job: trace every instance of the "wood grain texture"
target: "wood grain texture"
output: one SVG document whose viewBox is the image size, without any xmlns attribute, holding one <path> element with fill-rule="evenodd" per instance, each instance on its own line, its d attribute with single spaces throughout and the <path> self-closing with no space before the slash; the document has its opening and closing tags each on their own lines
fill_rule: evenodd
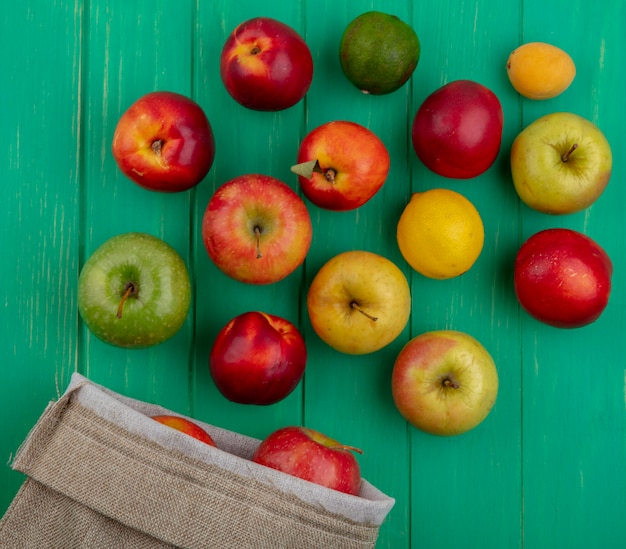
<svg viewBox="0 0 626 549">
<path fill-rule="evenodd" d="M 364 450 L 359 459 L 366 478 L 397 501 L 380 533 L 378 548 L 614 548 L 626 546 L 626 363 L 620 345 L 624 331 L 626 243 L 623 238 L 624 168 L 620 161 L 626 57 L 622 46 L 626 8 L 623 0 L 606 0 L 600 8 L 579 0 L 497 2 L 492 0 L 314 2 L 190 1 L 27 0 L 0 14 L 5 50 L 0 63 L 5 85 L 0 117 L 5 143 L 0 153 L 5 178 L 3 188 L 1 295 L 4 311 L 0 333 L 0 409 L 8 419 L 0 435 L 0 512 L 7 508 L 23 479 L 7 465 L 48 401 L 57 397 L 74 370 L 129 396 L 158 404 L 220 426 L 259 438 L 286 424 L 304 424 Z M 289 171 L 305 133 L 332 119 L 352 120 L 371 128 L 389 148 L 392 168 L 385 186 L 370 202 L 353 212 L 328 212 L 308 204 L 315 232 L 306 263 L 286 280 L 264 287 L 248 287 L 227 278 L 209 261 L 199 228 L 206 205 L 217 187 L 239 174 L 258 172 L 278 177 L 298 191 L 297 179 Z M 131 230 L 147 231 L 170 242 L 189 264 L 194 288 L 194 307 L 181 333 L 157 348 L 128 352 L 104 344 L 88 333 L 76 313 L 76 283 L 80 268 L 91 252 L 109 236 Z M 501 377 L 497 405 L 482 425 L 460 437 L 439 438 L 412 429 L 398 414 L 391 399 L 390 375 L 396 355 L 409 338 L 430 329 L 462 329 L 480 340 L 494 357 Z M 306 290 L 317 271 L 332 255 L 350 249 L 367 249 L 394 260 L 411 282 L 413 301 L 411 321 L 397 341 L 369 356 L 345 356 L 324 345 L 312 330 L 306 310 Z M 595 205 L 580 214 L 558 217 L 542 215 L 521 204 L 512 186 L 508 155 L 513 138 L 542 113 L 573 111 L 594 121 L 611 141 L 616 162 L 609 187 Z M 196 189 L 175 196 L 148 192 L 127 181 L 118 170 L 109 150 L 118 116 L 141 94 L 165 88 L 193 97 L 206 111 L 216 136 L 216 159 L 210 174 Z M 561 226 L 577 229 L 597 240 L 614 260 L 614 287 L 608 308 L 596 324 L 572 331 L 554 329 L 536 322 L 519 309 L 512 287 L 513 259 L 521 243 L 539 229 Z M 208 354 L 217 331 L 234 315 L 254 308 L 281 315 L 299 325 L 305 336 L 310 355 L 304 381 L 286 400 L 266 408 L 229 403 L 215 388 L 208 371 Z M 413 115 L 426 96 L 444 83 L 461 78 L 475 79 L 493 89 L 504 107 L 505 123 L 501 153 L 491 170 L 471 181 L 446 180 L 429 172 L 414 155 L 409 137 Z M 305 99 L 287 111 L 264 113 L 247 110 L 230 99 L 219 78 L 219 54 L 226 37 L 242 20 L 261 15 L 277 18 L 299 31 L 311 48 L 315 65 L 314 81 Z M 412 192 L 441 186 L 462 192 L 476 205 L 485 223 L 485 249 L 472 270 L 457 279 L 435 282 L 413 272 L 403 260 L 395 242 L 395 223 Z M 353 18 L 370 8 L 393 13 L 411 24 L 420 38 L 423 53 L 412 80 L 395 93 L 377 97 L 360 94 L 343 76 L 337 57 L 341 32 Z M 529 101 L 516 94 L 506 78 L 505 59 L 518 44 L 533 40 L 549 41 L 569 52 L 578 66 L 576 80 L 563 95 L 548 101 Z"/>
</svg>

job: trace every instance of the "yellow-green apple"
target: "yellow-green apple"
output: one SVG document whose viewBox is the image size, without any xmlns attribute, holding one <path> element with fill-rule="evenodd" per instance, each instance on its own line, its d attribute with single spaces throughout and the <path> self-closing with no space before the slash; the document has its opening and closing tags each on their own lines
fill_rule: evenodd
<svg viewBox="0 0 626 549">
<path fill-rule="evenodd" d="M 223 46 L 220 59 L 220 71 L 222 80 L 227 91 L 238 103 L 250 109 L 265 111 L 277 111 L 291 107 L 301 100 L 307 92 L 311 84 L 313 75 L 313 60 L 308 46 L 299 34 L 290 26 L 269 17 L 255 17 L 239 24 L 228 37 Z"/>
<path fill-rule="evenodd" d="M 400 414 L 414 427 L 431 434 L 443 436 L 451 436 L 464 433 L 476 427 L 486 418 L 495 403 L 498 392 L 498 376 L 495 364 L 490 354 L 476 339 L 465 333 L 452 330 L 441 330 L 423 333 L 411 339 L 399 353 L 394 364 L 391 383 L 393 400 Z"/>
<path fill-rule="evenodd" d="M 611 291 L 612 263 L 607 253 L 591 238 L 577 231 L 564 228 L 553 228 L 536 232 L 524 242 L 517 253 L 514 266 L 514 286 L 516 295 L 520 304 L 531 316 L 544 323 L 561 328 L 574 328 L 584 326 L 597 320 L 605 309 L 608 303 Z"/>
<path fill-rule="evenodd" d="M 204 213 L 202 227 L 202 237 L 209 256 L 220 270 L 234 279 L 251 284 L 267 284 L 276 282 L 286 277 L 302 264 L 309 250 L 312 238 L 312 223 L 305 203 L 289 186 L 274 177 L 258 174 L 248 174 L 234 178 L 220 186 L 212 196 Z"/>
<path fill-rule="evenodd" d="M 340 211 L 352 210 L 362 205 L 375 195 L 385 182 L 390 168 L 390 157 L 384 144 L 371 130 L 359 124 L 348 121 L 331 121 L 316 128 L 307 134 L 300 144 L 297 156 L 297 163 L 291 170 L 299 176 L 299 181 L 304 195 L 317 206 L 331 210 Z"/>
<path fill-rule="evenodd" d="M 100 339 L 110 344 L 127 348 L 139 348 L 152 346 L 163 342 L 177 333 L 184 323 L 188 314 L 191 298 L 191 286 L 188 270 L 182 258 L 169 244 L 154 236 L 145 233 L 131 232 L 112 237 L 97 248 L 90 256 L 82 268 L 78 280 L 78 306 L 81 317 L 90 331 Z"/>
<path fill-rule="evenodd" d="M 162 424 L 182 432 L 207 444 L 216 447 L 216 445 L 213 439 L 206 431 L 196 424 L 183 417 L 171 415 L 154 415 L 156 416 L 151 416 L 154 420 Z"/>
<path fill-rule="evenodd" d="M 201 182 L 212 166 L 215 153 L 215 143 L 211 126 L 203 110 L 195 101 L 181 94 L 165 91 L 158 91 L 144 95 L 131 105 L 120 117 L 115 130 L 112 143 L 112 153 L 121 171 L 130 179 L 144 188 L 155 191 L 168 192 L 178 192 L 187 190 Z"/>
<path fill-rule="evenodd" d="M 287 426 L 274 431 L 263 440 L 252 457 L 253 462 L 278 470 L 291 475 L 347 494 L 358 495 L 360 491 L 361 479 L 360 467 L 353 452 L 362 453 L 359 449 L 341 444 L 335 440 L 313 429 L 297 426 Z"/>
<path fill-rule="evenodd" d="M 336 350 L 348 354 L 367 354 L 381 349 L 399 336 L 407 324 L 411 307 L 410 289 L 405 275 L 392 261 L 380 255 L 366 251 L 355 250 L 341 253 L 327 261 L 316 274 L 308 290 L 307 307 L 312 327 L 322 340 Z"/>
<path fill-rule="evenodd" d="M 266 405 L 273 404 L 283 399 L 293 391 L 303 376 L 306 364 L 307 351 L 303 337 L 295 325 L 282 317 L 257 311 L 251 311 L 240 314 L 229 321 L 220 331 L 214 341 L 209 358 L 210 373 L 217 387 L 226 398 L 236 403 Z"/>
<path fill-rule="evenodd" d="M 612 152 L 608 141 L 600 129 L 590 121 L 578 115 L 567 112 L 557 112 L 540 117 L 520 132 L 513 142 L 510 153 L 511 171 L 515 188 L 522 201 L 530 207 L 543 213 L 558 215 L 574 213 L 587 208 L 597 200 L 607 186 L 612 170 Z"/>
<path fill-rule="evenodd" d="M 424 165 L 435 173 L 449 178 L 466 179 L 478 176 L 491 167 L 498 155 L 501 144 L 503 125 L 503 112 L 499 99 L 490 89 L 479 83 L 469 80 L 457 80 L 444 85 L 429 95 L 417 110 L 412 127 L 412 141 L 415 152 Z"/>
</svg>

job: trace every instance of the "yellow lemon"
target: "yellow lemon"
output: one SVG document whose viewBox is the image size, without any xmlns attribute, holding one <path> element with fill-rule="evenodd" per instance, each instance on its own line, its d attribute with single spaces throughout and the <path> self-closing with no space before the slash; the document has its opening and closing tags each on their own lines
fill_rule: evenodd
<svg viewBox="0 0 626 549">
<path fill-rule="evenodd" d="M 402 255 L 412 268 L 426 277 L 437 279 L 448 279 L 462 274 L 470 269 L 481 253 L 484 241 L 484 227 L 480 214 L 472 203 L 460 193 L 446 189 L 433 189 L 427 191 L 414 193 L 402 213 L 397 226 L 397 242 Z"/>
<path fill-rule="evenodd" d="M 553 98 L 567 89 L 575 77 L 576 67 L 571 57 L 563 50 L 553 45 L 541 42 L 530 42 L 520 46 L 509 54 L 506 67 L 509 80 L 516 91 L 527 98 L 539 100 Z"/>
</svg>

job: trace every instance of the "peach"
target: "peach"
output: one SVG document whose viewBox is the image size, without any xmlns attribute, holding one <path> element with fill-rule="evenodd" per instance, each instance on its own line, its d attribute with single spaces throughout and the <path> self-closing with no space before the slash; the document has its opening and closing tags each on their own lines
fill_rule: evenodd
<svg viewBox="0 0 626 549">
<path fill-rule="evenodd" d="M 550 44 L 542 42 L 529 42 L 520 46 L 511 52 L 506 63 L 507 74 L 512 85 L 517 92 L 530 99 L 541 100 L 553 98 L 566 90 L 574 79 L 576 72 L 576 67 L 571 57 L 563 50 Z"/>
</svg>

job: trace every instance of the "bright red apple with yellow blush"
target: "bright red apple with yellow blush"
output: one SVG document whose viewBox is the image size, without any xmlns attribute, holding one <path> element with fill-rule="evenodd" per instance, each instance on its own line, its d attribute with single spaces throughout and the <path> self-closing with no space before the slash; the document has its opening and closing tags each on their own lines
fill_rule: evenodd
<svg viewBox="0 0 626 549">
<path fill-rule="evenodd" d="M 336 211 L 345 211 L 355 209 L 369 201 L 379 190 L 386 180 L 390 167 L 390 156 L 384 144 L 370 129 L 350 121 L 331 121 L 316 128 L 307 134 L 300 144 L 297 156 L 297 163 L 291 170 L 298 175 L 303 193 L 311 202 L 320 207 Z"/>
<path fill-rule="evenodd" d="M 202 108 L 193 100 L 180 94 L 166 91 L 158 91 L 144 95 L 131 105 L 120 117 L 115 130 L 112 143 L 112 153 L 121 171 L 129 178 L 140 186 L 149 190 L 165 192 L 178 192 L 187 190 L 199 184 L 207 174 L 212 166 L 215 153 L 215 143 L 211 126 Z"/>
<path fill-rule="evenodd" d="M 220 60 L 220 74 L 226 90 L 240 104 L 250 109 L 264 111 L 277 111 L 291 107 L 301 100 L 307 92 L 311 84 L 313 75 L 313 60 L 308 46 L 299 34 L 290 26 L 269 17 L 256 17 L 242 23 L 235 28 L 224 43 Z"/>
</svg>

